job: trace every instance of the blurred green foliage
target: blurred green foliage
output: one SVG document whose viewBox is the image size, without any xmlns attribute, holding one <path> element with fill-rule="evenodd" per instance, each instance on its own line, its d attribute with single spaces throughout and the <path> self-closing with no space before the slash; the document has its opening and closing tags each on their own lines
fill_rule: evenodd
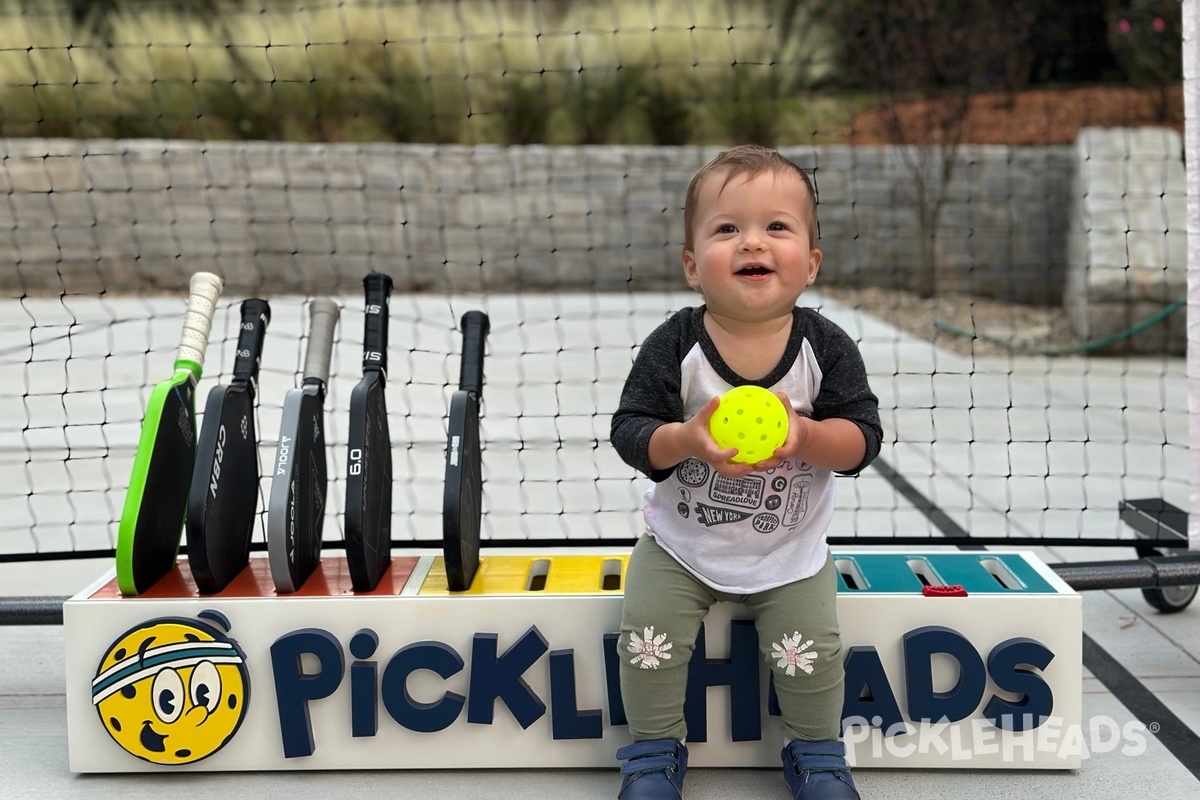
<svg viewBox="0 0 1200 800">
<path fill-rule="evenodd" d="M 1182 16 L 1180 0 L 1115 0 L 1110 2 L 1106 20 L 1108 41 L 1123 72 L 1135 86 L 1157 86 L 1180 81 L 1182 77 Z"/>
<path fill-rule="evenodd" d="M 317 4 L 295 0 L 0 0 L 0 135 L 498 143 L 673 144 L 751 141 L 774 145 L 836 141 L 857 111 L 896 96 L 927 92 L 965 93 L 1066 81 L 1119 80 L 1153 84 L 1178 80 L 1180 55 L 1179 0 L 769 0 L 658 2 L 651 0 L 581 0 L 531 3 L 526 0 L 347 0 Z"/>
<path fill-rule="evenodd" d="M 681 6 L 622 0 L 529 3 L 524 0 L 345 0 L 320 5 L 293 0 L 58 0 L 0 0 L 0 135 L 24 135 L 490 143 L 717 143 L 744 136 L 765 142 L 794 140 L 794 121 L 812 117 L 813 88 L 827 82 L 834 68 L 832 32 L 813 25 L 800 38 L 782 36 L 769 0 L 693 0 Z M 831 130 L 845 121 L 826 103 Z"/>
</svg>

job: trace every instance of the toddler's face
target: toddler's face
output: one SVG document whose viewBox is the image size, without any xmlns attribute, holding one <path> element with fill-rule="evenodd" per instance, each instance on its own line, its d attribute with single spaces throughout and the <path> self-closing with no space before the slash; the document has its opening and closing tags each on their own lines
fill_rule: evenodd
<svg viewBox="0 0 1200 800">
<path fill-rule="evenodd" d="M 804 216 L 810 202 L 804 183 L 798 175 L 767 171 L 755 176 L 737 175 L 723 186 L 725 175 L 710 175 L 699 188 L 693 232 L 694 249 L 683 253 L 684 272 L 690 285 L 701 292 L 710 311 L 746 322 L 764 321 L 789 313 L 804 289 L 814 281 L 821 261 L 821 252 L 813 246 Z"/>
</svg>

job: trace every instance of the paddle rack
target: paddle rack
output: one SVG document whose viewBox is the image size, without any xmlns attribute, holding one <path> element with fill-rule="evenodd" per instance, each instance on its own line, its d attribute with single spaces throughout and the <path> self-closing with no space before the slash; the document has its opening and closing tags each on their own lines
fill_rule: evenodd
<svg viewBox="0 0 1200 800">
<path fill-rule="evenodd" d="M 344 559 L 328 555 L 298 593 L 276 596 L 267 559 L 259 557 L 220 594 L 199 595 L 184 561 L 143 596 L 122 598 L 110 573 L 64 604 L 70 770 L 77 772 L 452 768 L 463 767 L 615 767 L 614 751 L 629 739 L 617 678 L 619 659 L 635 657 L 617 648 L 627 552 L 498 555 L 485 552 L 469 591 L 450 593 L 440 555 L 397 556 L 374 591 L 354 593 Z M 1081 604 L 1079 595 L 1037 558 L 1025 552 L 859 552 L 835 551 L 839 580 L 838 606 L 847 676 L 844 738 L 858 767 L 1078 768 L 1080 748 L 1068 746 L 1081 723 Z M 781 735 L 769 672 L 758 654 L 757 633 L 740 606 L 719 604 L 710 611 L 689 670 L 687 717 L 692 765 L 777 767 Z M 778 649 L 803 651 L 803 635 Z M 651 634 L 644 649 L 653 656 L 656 640 Z"/>
</svg>

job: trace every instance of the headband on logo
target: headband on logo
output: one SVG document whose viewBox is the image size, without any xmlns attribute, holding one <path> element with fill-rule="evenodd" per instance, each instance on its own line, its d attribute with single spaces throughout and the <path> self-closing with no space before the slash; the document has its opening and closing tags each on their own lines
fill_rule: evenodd
<svg viewBox="0 0 1200 800">
<path fill-rule="evenodd" d="M 159 671 L 166 666 L 177 668 L 193 666 L 204 661 L 209 661 L 215 664 L 243 664 L 244 660 L 232 643 L 215 641 L 194 641 L 171 644 L 150 648 L 122 660 L 96 676 L 92 683 L 93 706 L 98 704 L 121 689 Z"/>
</svg>

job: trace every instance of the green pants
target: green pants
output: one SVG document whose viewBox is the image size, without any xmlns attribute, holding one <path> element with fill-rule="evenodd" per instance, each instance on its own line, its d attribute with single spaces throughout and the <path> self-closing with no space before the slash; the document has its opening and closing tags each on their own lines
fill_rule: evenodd
<svg viewBox="0 0 1200 800">
<path fill-rule="evenodd" d="M 839 629 L 836 614 L 836 574 L 831 554 L 823 568 L 813 577 L 751 595 L 735 595 L 713 590 L 696 579 L 650 537 L 642 537 L 633 550 L 627 571 L 619 648 L 621 696 L 634 741 L 664 738 L 686 739 L 684 707 L 688 667 L 702 620 L 712 604 L 723 600 L 743 604 L 754 616 L 761 653 L 772 670 L 786 738 L 818 741 L 839 739 L 844 677 Z"/>
</svg>

